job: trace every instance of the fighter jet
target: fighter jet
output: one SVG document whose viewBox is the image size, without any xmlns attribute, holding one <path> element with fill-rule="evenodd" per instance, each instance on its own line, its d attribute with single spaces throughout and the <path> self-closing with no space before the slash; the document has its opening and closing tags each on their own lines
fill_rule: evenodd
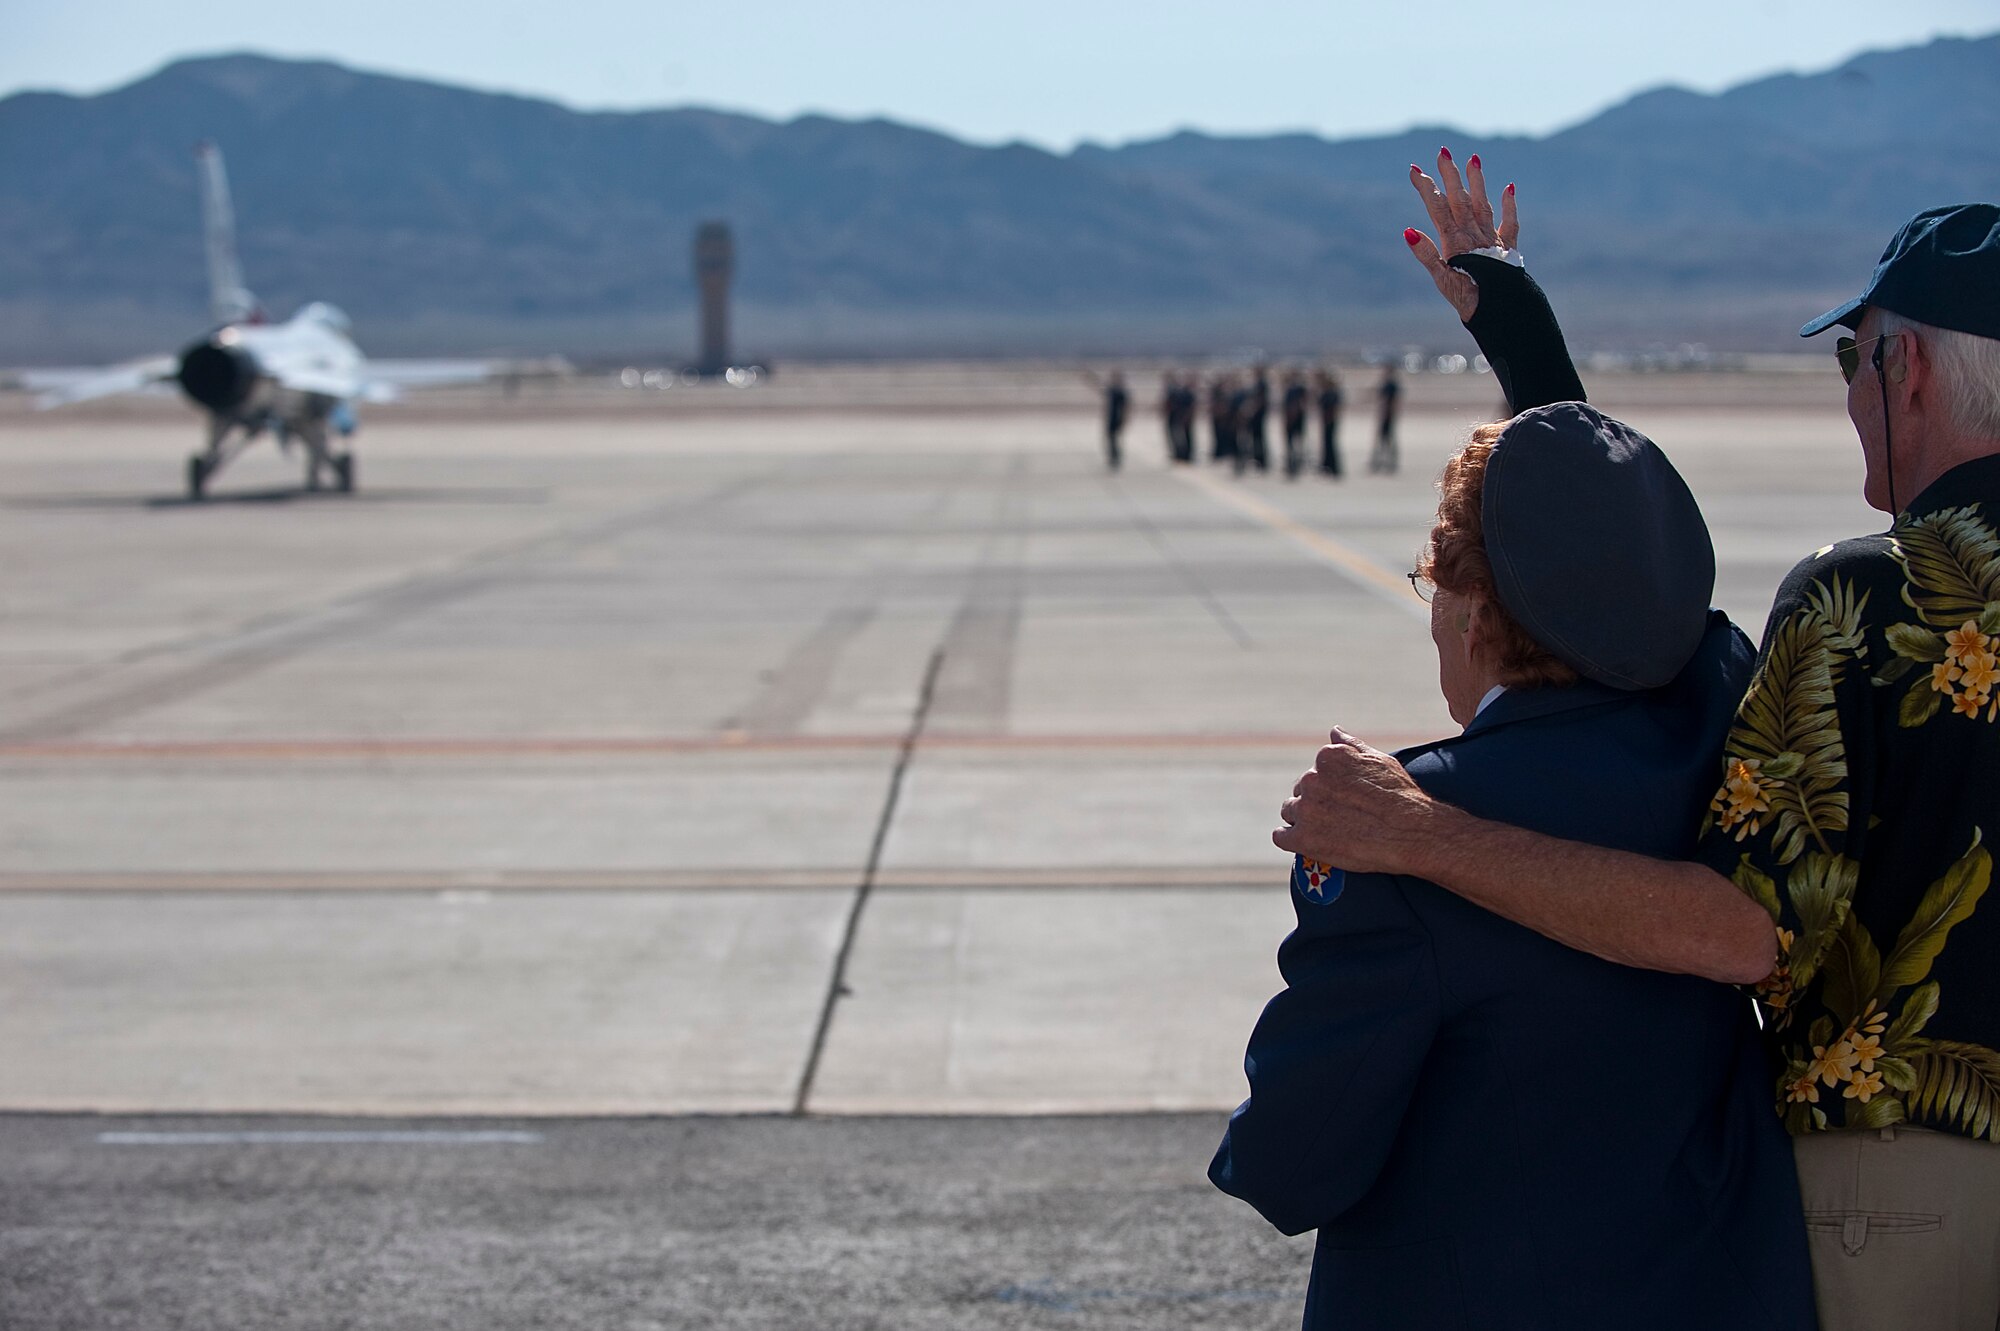
<svg viewBox="0 0 2000 1331">
<path fill-rule="evenodd" d="M 158 356 L 62 379 L 39 397 L 36 405 L 50 408 L 170 382 L 209 416 L 206 449 L 188 458 L 186 480 L 190 499 L 202 500 L 210 481 L 240 452 L 266 433 L 288 452 L 295 441 L 305 452 L 305 487 L 313 491 L 329 480 L 340 491 L 354 490 L 355 456 L 332 441 L 351 437 L 356 427 L 354 403 L 392 400 L 401 387 L 477 381 L 505 374 L 520 376 L 524 368 L 480 361 L 368 362 L 350 337 L 350 320 L 337 306 L 317 301 L 304 305 L 285 323 L 270 324 L 243 281 L 235 243 L 233 211 L 221 152 L 211 142 L 197 146 L 213 330 L 176 355 Z M 558 359 L 532 367 L 529 372 L 561 373 L 568 368 Z"/>
</svg>

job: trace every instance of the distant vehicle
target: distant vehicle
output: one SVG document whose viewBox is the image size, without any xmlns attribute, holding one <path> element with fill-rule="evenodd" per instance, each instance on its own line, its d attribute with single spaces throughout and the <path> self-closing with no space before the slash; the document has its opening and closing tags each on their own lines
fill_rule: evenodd
<svg viewBox="0 0 2000 1331">
<path fill-rule="evenodd" d="M 302 306 L 286 323 L 270 324 L 243 282 L 235 244 L 233 212 L 221 152 L 206 141 L 197 147 L 213 331 L 180 352 L 78 374 L 24 373 L 23 382 L 49 385 L 36 404 L 46 409 L 171 382 L 209 417 L 207 447 L 187 460 L 186 484 L 190 499 L 202 500 L 210 481 L 245 448 L 266 432 L 286 451 L 295 440 L 305 451 L 305 488 L 316 491 L 327 480 L 339 491 L 353 491 L 356 478 L 353 451 L 334 446 L 333 437 L 350 438 L 356 429 L 355 403 L 392 400 L 402 388 L 567 373 L 570 368 L 559 358 L 532 363 L 479 361 L 368 362 L 351 338 L 349 318 L 336 306 L 316 301 Z"/>
</svg>

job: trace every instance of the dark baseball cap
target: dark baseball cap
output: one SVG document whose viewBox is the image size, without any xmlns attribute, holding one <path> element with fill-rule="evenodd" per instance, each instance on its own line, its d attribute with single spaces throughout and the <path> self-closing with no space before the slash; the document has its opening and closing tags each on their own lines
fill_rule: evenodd
<svg viewBox="0 0 2000 1331">
<path fill-rule="evenodd" d="M 1700 507 L 1667 456 L 1645 435 L 1581 402 L 1565 402 L 1528 410 L 1511 421 L 1487 462 L 1482 501 L 1484 543 L 1501 604 L 1536 642 L 1587 678 L 1623 690 L 1651 689 L 1672 682 L 1698 649 L 1706 627 L 1715 574 L 1713 546 Z"/>
<path fill-rule="evenodd" d="M 2000 206 L 1988 202 L 1944 206 L 1921 212 L 1904 224 L 1886 248 L 1864 293 L 1802 326 L 1800 336 L 1809 338 L 1836 324 L 1855 328 L 1865 307 L 1876 306 L 1919 323 L 2000 340 Z"/>
</svg>

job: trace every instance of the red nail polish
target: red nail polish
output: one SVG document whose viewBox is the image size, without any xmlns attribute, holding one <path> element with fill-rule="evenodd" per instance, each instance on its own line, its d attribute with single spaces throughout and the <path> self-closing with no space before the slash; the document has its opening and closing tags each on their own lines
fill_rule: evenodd
<svg viewBox="0 0 2000 1331">
<path fill-rule="evenodd" d="M 1469 166 L 1476 169 L 1480 167 L 1481 163 L 1480 158 L 1478 154 L 1473 154 L 1469 160 Z"/>
<path fill-rule="evenodd" d="M 1407 244 L 1413 247 L 1419 244 L 1422 239 L 1422 234 L 1413 228 L 1406 228 L 1404 233 L 1404 238 Z"/>
<path fill-rule="evenodd" d="M 1420 172 L 1420 168 L 1416 164 L 1412 163 L 1409 168 L 1413 172 Z"/>
<path fill-rule="evenodd" d="M 1448 147 L 1441 146 L 1439 152 L 1440 159 L 1447 161 L 1453 160 Z"/>
<path fill-rule="evenodd" d="M 1505 188 L 1505 193 L 1512 196 L 1515 192 L 1515 185 L 1510 182 Z"/>
</svg>

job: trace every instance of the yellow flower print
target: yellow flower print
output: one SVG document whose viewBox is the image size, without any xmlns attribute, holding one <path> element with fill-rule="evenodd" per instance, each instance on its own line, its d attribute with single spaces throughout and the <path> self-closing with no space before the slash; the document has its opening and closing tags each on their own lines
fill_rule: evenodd
<svg viewBox="0 0 2000 1331">
<path fill-rule="evenodd" d="M 1808 1073 L 1787 1085 L 1787 1100 L 1791 1103 L 1807 1102 L 1816 1104 L 1819 1099 L 1819 1089 L 1816 1079 L 1809 1070 Z"/>
<path fill-rule="evenodd" d="M 1955 695 L 1952 700 L 1954 713 L 1976 719 L 1982 706 L 1987 705 L 1988 699 L 1986 694 L 1968 693 Z"/>
<path fill-rule="evenodd" d="M 1947 659 L 1962 663 L 1968 658 L 1986 653 L 1991 645 L 1991 639 L 1979 631 L 1975 620 L 1969 619 L 1958 629 L 1945 633 Z"/>
<path fill-rule="evenodd" d="M 1965 658 L 1962 662 L 1962 686 L 1967 693 L 1985 694 L 1991 691 L 1996 682 L 2000 682 L 2000 663 L 1992 653 L 1983 652 Z"/>
<path fill-rule="evenodd" d="M 1843 1096 L 1865 1104 L 1874 1096 L 1883 1090 L 1883 1080 L 1880 1072 L 1870 1072 L 1851 1079 L 1843 1091 Z"/>
<path fill-rule="evenodd" d="M 1879 1037 L 1872 1035 L 1857 1035 L 1852 1038 L 1851 1049 L 1855 1056 L 1859 1070 L 1864 1073 L 1872 1073 L 1874 1069 L 1875 1059 L 1883 1054 L 1882 1044 Z"/>
<path fill-rule="evenodd" d="M 1814 1058 L 1808 1073 L 1831 1087 L 1849 1079 L 1858 1059 L 1851 1044 L 1844 1039 L 1835 1043 L 1830 1049 L 1823 1046 L 1814 1046 Z"/>
<path fill-rule="evenodd" d="M 1935 691 L 1949 696 L 1953 694 L 1953 684 L 1960 680 L 1963 673 L 1961 669 L 1950 661 L 1936 663 L 1932 668 L 1931 688 Z"/>
<path fill-rule="evenodd" d="M 1711 811 L 1719 815 L 1720 826 L 1725 832 L 1735 828 L 1735 839 L 1739 841 L 1761 830 L 1762 815 L 1770 811 L 1766 790 L 1783 783 L 1761 777 L 1761 759 L 1735 759 L 1730 763 L 1724 783 L 1711 802 Z"/>
</svg>

